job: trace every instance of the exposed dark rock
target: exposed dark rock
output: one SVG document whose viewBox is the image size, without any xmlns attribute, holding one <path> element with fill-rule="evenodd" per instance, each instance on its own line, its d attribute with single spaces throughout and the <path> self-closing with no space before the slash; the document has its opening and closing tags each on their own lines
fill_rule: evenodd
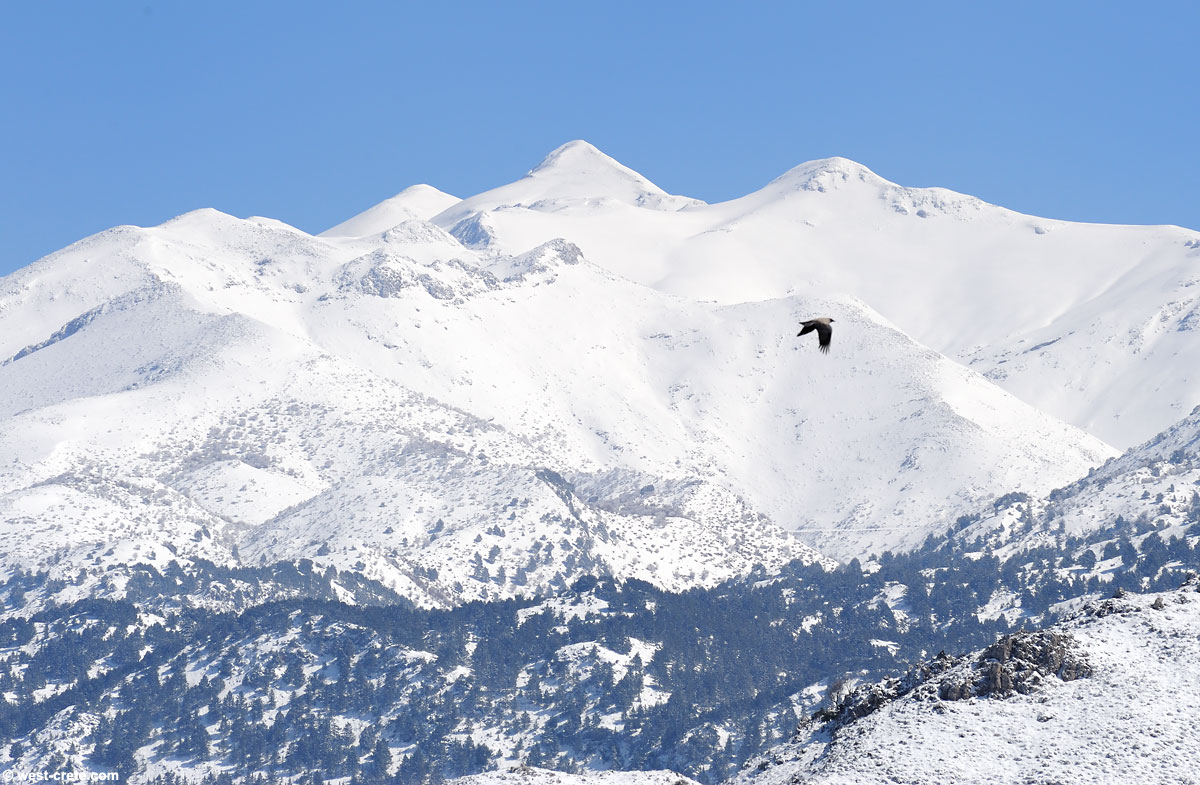
<svg viewBox="0 0 1200 785">
<path fill-rule="evenodd" d="M 1029 633 L 1017 633 L 1002 638 L 983 652 L 973 665 L 973 670 L 978 674 L 972 683 L 957 684 L 959 697 L 986 696 L 1006 697 L 1015 693 L 1026 694 L 1033 691 L 1044 677 L 1052 675 L 1064 681 L 1071 681 L 1091 674 L 1091 669 L 1083 658 L 1073 650 L 1071 638 L 1064 634 L 1047 631 Z"/>
<path fill-rule="evenodd" d="M 905 695 L 921 685 L 951 669 L 961 662 L 963 658 L 953 658 L 940 651 L 934 659 L 920 665 L 901 678 L 890 678 L 874 684 L 862 686 L 852 691 L 831 708 L 822 709 L 812 716 L 812 720 L 820 723 L 831 722 L 837 727 L 841 727 L 872 713 L 887 703 Z"/>
<path fill-rule="evenodd" d="M 1034 692 L 1046 677 L 1054 677 L 1066 682 L 1092 675 L 1088 662 L 1075 650 L 1071 636 L 1051 631 L 1017 632 L 1003 637 L 972 660 L 948 657 L 944 652 L 905 675 L 855 689 L 833 707 L 816 712 L 809 722 L 828 723 L 833 732 L 876 711 L 887 703 L 911 693 L 919 699 L 937 702 L 962 700 L 977 697 L 1002 698 Z"/>
<path fill-rule="evenodd" d="M 1102 618 L 1114 614 L 1124 614 L 1137 612 L 1142 609 L 1138 606 L 1122 599 L 1124 593 L 1120 597 L 1116 597 L 1102 601 L 1098 604 L 1088 604 L 1083 609 L 1084 614 L 1098 618 Z"/>
</svg>

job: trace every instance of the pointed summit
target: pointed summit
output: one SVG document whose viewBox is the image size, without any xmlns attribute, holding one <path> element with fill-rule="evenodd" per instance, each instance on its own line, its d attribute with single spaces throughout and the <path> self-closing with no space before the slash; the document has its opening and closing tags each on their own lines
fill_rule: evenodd
<svg viewBox="0 0 1200 785">
<path fill-rule="evenodd" d="M 549 212 L 572 208 L 592 208 L 617 203 L 658 210 L 674 211 L 690 205 L 703 204 L 697 200 L 668 194 L 648 179 L 604 153 L 586 141 L 575 140 L 556 148 L 520 180 L 466 199 L 435 217 L 434 222 L 444 227 L 451 227 L 474 213 L 486 212 L 501 207 L 522 207 Z"/>
<path fill-rule="evenodd" d="M 573 140 L 562 145 L 551 152 L 536 166 L 528 174 L 532 176 L 566 170 L 582 174 L 598 174 L 605 171 L 615 171 L 643 182 L 657 190 L 657 186 L 633 170 L 626 167 L 591 144 L 583 140 Z"/>
<path fill-rule="evenodd" d="M 558 147 L 529 172 L 527 177 L 537 180 L 550 181 L 580 188 L 580 195 L 590 199 L 611 199 L 657 209 L 679 209 L 675 204 L 665 204 L 663 200 L 675 199 L 641 174 L 617 161 L 586 141 L 574 140 Z"/>
</svg>

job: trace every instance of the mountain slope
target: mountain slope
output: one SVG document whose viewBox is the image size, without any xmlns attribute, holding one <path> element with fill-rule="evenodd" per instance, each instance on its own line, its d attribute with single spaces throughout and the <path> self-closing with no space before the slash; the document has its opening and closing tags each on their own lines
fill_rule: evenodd
<svg viewBox="0 0 1200 785">
<path fill-rule="evenodd" d="M 1066 543 L 1074 559 L 1094 562 L 1101 573 L 1122 562 L 1110 551 L 1127 539 L 1134 548 L 1157 547 L 1187 535 L 1200 517 L 1200 406 L 1191 414 L 1152 439 L 1093 470 L 1087 476 L 1051 492 L 1047 497 L 1030 498 L 1011 495 L 958 521 L 952 534 L 959 547 L 980 550 L 986 545 L 1000 555 L 1044 547 L 1059 548 Z"/>
<path fill-rule="evenodd" d="M 1200 234 L 1172 227 L 1137 227 L 1079 224 L 1022 215 L 946 189 L 901 187 L 844 158 L 823 159 L 798 166 L 751 195 L 713 205 L 671 196 L 583 142 L 560 147 L 524 179 L 457 203 L 431 220 L 474 246 L 514 254 L 560 236 L 576 244 L 591 261 L 622 276 L 669 293 L 730 303 L 778 298 L 790 293 L 856 296 L 922 343 L 976 368 L 1028 402 L 1123 448 L 1150 437 L 1200 403 L 1200 377 L 1179 369 L 1200 366 L 1199 344 L 1187 337 L 1200 321 L 1196 261 L 1200 256 Z"/>
<path fill-rule="evenodd" d="M 318 765 L 330 777 L 368 776 L 380 766 L 379 742 L 389 747 L 394 776 L 405 782 L 424 782 L 423 771 L 449 777 L 524 764 L 566 770 L 671 769 L 711 785 L 742 769 L 747 760 L 790 738 L 801 720 L 856 681 L 881 678 L 938 652 L 989 648 L 1017 626 L 1044 625 L 1056 609 L 1093 602 L 1122 590 L 1174 590 L 1200 562 L 1195 534 L 1183 547 L 1156 554 L 1144 540 L 1138 561 L 1082 582 L 1057 578 L 1069 557 L 1052 547 L 1004 558 L 941 547 L 926 547 L 860 568 L 855 562 L 832 570 L 792 563 L 770 576 L 763 569 L 712 588 L 669 594 L 640 581 L 583 579 L 553 597 L 470 604 L 446 610 L 416 610 L 346 574 L 314 569 L 312 563 L 232 570 L 209 567 L 136 572 L 122 601 L 86 601 L 28 612 L 59 580 L 27 574 L 0 584 L 0 605 L 10 611 L 0 627 L 0 765 L 17 757 L 16 768 L 38 770 L 66 758 L 77 768 L 117 768 L 138 784 L 173 771 L 194 784 L 210 773 L 228 772 L 236 783 L 303 773 Z M 912 688 L 933 685 L 940 700 L 993 700 L 988 694 L 1024 689 L 1053 674 L 1086 676 L 1074 652 L 1053 639 L 1061 632 L 1018 632 L 994 654 L 960 659 L 939 656 L 917 676 L 855 691 L 833 718 L 859 718 Z M 209 734 L 197 744 L 196 718 Z M 233 612 L 220 600 L 239 599 Z"/>
<path fill-rule="evenodd" d="M 623 279 L 593 264 L 571 243 L 556 239 L 515 254 L 469 247 L 433 224 L 413 219 L 366 238 L 314 238 L 276 221 L 236 219 L 208 209 L 148 229 L 124 228 L 87 239 L 4 280 L 0 311 L 0 395 L 0 507 L 4 516 L 5 568 L 52 568 L 64 575 L 142 560 L 161 566 L 176 558 L 255 564 L 307 558 L 361 574 L 426 604 L 530 592 L 595 570 L 678 588 L 815 555 L 779 529 L 801 529 L 807 542 L 845 557 L 913 545 L 983 499 L 1017 488 L 1038 494 L 1083 473 L 1111 453 L 1105 445 L 1020 403 L 978 376 L 915 343 L 855 299 L 797 297 L 726 306 L 680 299 Z M 826 358 L 790 334 L 798 318 L 817 312 L 837 315 L 836 351 Z"/>
<path fill-rule="evenodd" d="M 384 232 L 408 220 L 426 220 L 448 209 L 460 200 L 429 185 L 415 185 L 353 217 L 321 233 L 321 237 L 363 237 Z"/>
<path fill-rule="evenodd" d="M 556 148 L 520 180 L 468 198 L 448 207 L 430 220 L 440 225 L 450 227 L 471 216 L 492 211 L 519 208 L 548 213 L 572 209 L 602 208 L 619 204 L 669 212 L 700 204 L 699 200 L 670 195 L 641 175 L 618 162 L 582 140 L 575 140 Z"/>
<path fill-rule="evenodd" d="M 936 675 L 907 692 L 887 683 L 852 694 L 836 719 L 798 732 L 797 740 L 754 761 L 732 782 L 759 785 L 779 783 L 912 782 L 948 784 L 1059 781 L 1175 783 L 1192 781 L 1200 756 L 1190 738 L 1200 701 L 1200 600 L 1195 581 L 1180 591 L 1148 596 L 1133 595 L 1092 605 L 1075 619 L 1055 627 L 1051 633 L 1013 637 L 1007 647 L 996 645 L 956 663 L 931 663 L 927 668 Z"/>
</svg>

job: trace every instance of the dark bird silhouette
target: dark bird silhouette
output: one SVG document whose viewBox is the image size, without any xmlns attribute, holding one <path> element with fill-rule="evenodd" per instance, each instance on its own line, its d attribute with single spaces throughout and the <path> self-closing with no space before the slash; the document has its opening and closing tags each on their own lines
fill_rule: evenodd
<svg viewBox="0 0 1200 785">
<path fill-rule="evenodd" d="M 821 317 L 801 322 L 803 329 L 797 334 L 797 338 L 813 331 L 817 332 L 819 348 L 822 353 L 828 353 L 831 340 L 831 336 L 832 332 L 831 323 L 835 321 L 833 318 L 825 317 Z"/>
</svg>

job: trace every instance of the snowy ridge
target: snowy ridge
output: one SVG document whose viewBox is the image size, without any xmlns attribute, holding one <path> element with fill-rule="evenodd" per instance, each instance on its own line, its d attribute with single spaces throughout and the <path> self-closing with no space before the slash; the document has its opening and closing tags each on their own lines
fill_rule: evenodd
<svg viewBox="0 0 1200 785">
<path fill-rule="evenodd" d="M 859 298 L 923 344 L 973 366 L 1022 399 L 1123 449 L 1150 437 L 1200 403 L 1200 377 L 1178 369 L 1200 366 L 1197 343 L 1187 338 L 1197 323 L 1200 234 L 1173 227 L 1134 227 L 1080 224 L 1022 215 L 942 188 L 908 188 L 889 182 L 858 163 L 835 157 L 799 165 L 752 194 L 718 204 L 663 200 L 662 190 L 584 143 L 562 147 L 526 178 L 457 203 L 431 220 L 477 246 L 513 255 L 559 236 L 577 245 L 590 261 L 630 279 L 672 294 L 727 303 L 766 300 L 797 292 L 847 293 Z"/>
<path fill-rule="evenodd" d="M 319 236 L 355 238 L 379 234 L 409 220 L 426 220 L 447 209 L 460 200 L 429 185 L 416 185 L 325 231 Z"/>
<path fill-rule="evenodd" d="M 330 777 L 453 778 L 461 785 L 696 785 L 670 768 L 715 784 L 752 758 L 734 782 L 1194 782 L 1200 689 L 1200 584 L 1142 597 L 1177 583 L 1200 555 L 1200 353 L 1191 336 L 1200 320 L 1200 236 L 1174 227 L 1089 226 L 1027 217 L 945 189 L 901 187 L 842 157 L 804 163 L 743 198 L 712 205 L 670 194 L 583 141 L 559 147 L 521 180 L 463 200 L 417 185 L 315 237 L 276 220 L 197 210 L 152 228 L 119 227 L 83 240 L 0 281 L 0 765 L 118 769 L 129 781 L 328 770 Z M 795 337 L 798 320 L 836 316 L 831 354 Z M 855 687 L 939 650 L 986 645 L 968 656 L 939 655 L 904 676 Z M 755 759 L 821 704 L 789 743 Z M 662 771 L 561 773 L 637 765 Z M 1012 631 L 1078 612 L 1052 629 Z"/>
<path fill-rule="evenodd" d="M 520 180 L 460 201 L 430 219 L 441 226 L 448 227 L 472 216 L 499 210 L 519 209 L 542 213 L 553 213 L 564 210 L 585 210 L 620 205 L 659 211 L 673 211 L 703 203 L 698 200 L 668 194 L 649 180 L 603 153 L 587 142 L 575 140 L 557 148 Z"/>
<path fill-rule="evenodd" d="M 1152 595 L 1128 595 L 1092 605 L 1042 638 L 1055 641 L 1047 675 L 1025 683 L 1025 687 L 965 698 L 946 694 L 945 686 L 956 679 L 972 682 L 979 672 L 1001 672 L 1009 657 L 1022 669 L 1016 649 L 988 648 L 951 667 L 936 690 L 915 689 L 881 701 L 862 717 L 800 729 L 794 742 L 748 763 L 745 772 L 731 781 L 739 784 L 770 785 L 777 783 L 912 782 L 955 784 L 1060 781 L 1178 783 L 1195 781 L 1196 753 L 1190 736 L 1200 705 L 1200 588 L 1194 581 L 1178 591 Z"/>
<path fill-rule="evenodd" d="M 151 228 L 120 227 L 86 239 L 0 281 L 0 540 L 6 544 L 0 569 L 101 570 L 130 560 L 208 559 L 233 565 L 308 558 L 366 575 L 428 604 L 530 592 L 594 569 L 674 587 L 707 583 L 814 553 L 791 537 L 839 559 L 914 545 L 997 496 L 1019 490 L 1036 498 L 1073 481 L 1116 453 L 1106 444 L 999 390 L 993 380 L 1058 413 L 1107 434 L 1118 413 L 1123 436 L 1176 421 L 1171 410 L 1195 398 L 1186 364 L 1193 259 L 1200 243 L 1179 229 L 1091 226 L 1034 220 L 943 189 L 905 189 L 838 157 L 801 165 L 747 197 L 711 206 L 673 196 L 584 142 L 566 144 L 518 182 L 461 201 L 428 187 L 415 187 L 318 238 L 271 219 L 241 219 L 202 209 Z M 794 323 L 815 313 L 837 317 L 833 353 L 825 358 L 794 336 Z M 1111 312 L 1114 297 L 1126 297 L 1121 319 L 1158 320 L 1131 345 L 1102 320 L 1080 327 L 1089 308 Z M 1055 375 L 1083 378 L 1077 367 L 1047 365 L 1063 343 L 1074 362 L 1093 355 L 1095 341 L 1113 349 L 1082 391 Z M 1140 373 L 1160 381 L 1137 402 L 1113 392 Z M 1034 392 L 1013 387 L 1026 372 L 1049 380 Z M 968 358 L 983 377 L 953 361 Z"/>
<path fill-rule="evenodd" d="M 12 424 L 0 437 L 4 569 L 95 570 L 136 557 L 160 566 L 173 557 L 253 564 L 305 558 L 356 571 L 427 604 L 526 593 L 592 570 L 669 586 L 710 585 L 752 568 L 817 556 L 780 530 L 800 529 L 808 542 L 839 556 L 912 545 L 982 499 L 1017 488 L 1040 493 L 1079 475 L 1111 453 L 1105 445 L 1018 402 L 979 377 L 913 342 L 856 300 L 798 297 L 729 306 L 680 300 L 623 279 L 591 263 L 574 243 L 556 238 L 514 255 L 469 249 L 434 225 L 412 219 L 368 240 L 312 238 L 289 227 L 198 210 L 151 229 L 130 229 L 85 241 L 11 278 L 0 319 L 22 328 L 4 335 L 0 410 Z M 843 326 L 836 354 L 822 358 L 788 334 L 797 320 L 812 312 L 835 313 Z M 63 314 L 61 293 L 85 292 L 95 269 L 115 270 L 107 299 L 77 297 Z M 545 483 L 543 469 L 564 479 L 562 489 Z"/>
</svg>

